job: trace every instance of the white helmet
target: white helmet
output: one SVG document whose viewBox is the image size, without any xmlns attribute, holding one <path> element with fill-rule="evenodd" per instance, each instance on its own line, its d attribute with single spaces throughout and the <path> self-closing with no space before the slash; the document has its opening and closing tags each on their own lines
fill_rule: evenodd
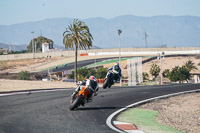
<svg viewBox="0 0 200 133">
<path fill-rule="evenodd" d="M 119 63 L 117 62 L 116 61 L 115 66 L 119 66 Z"/>
</svg>

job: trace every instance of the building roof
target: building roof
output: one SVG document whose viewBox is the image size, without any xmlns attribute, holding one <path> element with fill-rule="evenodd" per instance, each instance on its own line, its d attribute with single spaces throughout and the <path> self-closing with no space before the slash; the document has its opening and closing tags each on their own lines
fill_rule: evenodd
<svg viewBox="0 0 200 133">
<path fill-rule="evenodd" d="M 49 45 L 49 43 L 45 42 L 43 43 L 41 44 L 43 45 Z"/>
</svg>

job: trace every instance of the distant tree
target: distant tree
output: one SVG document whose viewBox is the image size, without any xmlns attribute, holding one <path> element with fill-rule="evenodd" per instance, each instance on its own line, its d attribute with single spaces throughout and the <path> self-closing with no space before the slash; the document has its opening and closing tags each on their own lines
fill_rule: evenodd
<svg viewBox="0 0 200 133">
<path fill-rule="evenodd" d="M 152 64 L 151 69 L 150 67 L 150 72 L 156 79 L 159 74 L 160 72 L 160 67 L 155 64 Z"/>
<path fill-rule="evenodd" d="M 22 51 L 11 51 L 7 54 L 16 54 L 27 53 L 29 51 L 25 50 L 20 50 Z"/>
<path fill-rule="evenodd" d="M 32 52 L 32 47 L 33 49 L 32 45 L 32 40 L 33 42 L 34 44 L 33 43 L 34 47 L 36 43 L 36 51 L 42 51 L 42 43 L 46 42 L 49 43 L 49 48 L 53 48 L 53 46 L 54 42 L 52 40 L 42 36 L 40 36 L 38 37 L 33 39 L 33 40 L 31 38 L 31 40 L 28 46 L 27 47 L 28 52 Z"/>
<path fill-rule="evenodd" d="M 197 68 L 194 63 L 195 62 L 193 62 L 190 60 L 188 60 L 184 65 L 189 71 L 190 73 L 191 71 L 196 69 L 197 71 Z"/>
<path fill-rule="evenodd" d="M 75 81 L 77 81 L 77 63 L 78 49 L 83 49 L 90 48 L 92 45 L 92 39 L 93 39 L 88 27 L 84 22 L 77 20 L 79 19 L 74 19 L 73 24 L 72 24 L 66 28 L 66 30 L 63 34 L 63 43 L 65 46 L 65 48 L 70 48 L 75 49 Z"/>
</svg>

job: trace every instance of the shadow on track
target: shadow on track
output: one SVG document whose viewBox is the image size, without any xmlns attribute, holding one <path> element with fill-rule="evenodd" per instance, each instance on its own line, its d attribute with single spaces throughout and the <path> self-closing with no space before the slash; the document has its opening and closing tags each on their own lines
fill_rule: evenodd
<svg viewBox="0 0 200 133">
<path fill-rule="evenodd" d="M 125 108 L 123 107 L 82 107 L 84 108 L 79 108 L 75 110 L 81 110 L 79 111 L 83 110 L 81 111 L 87 110 L 85 111 L 92 110 L 107 110 L 118 109 Z"/>
</svg>

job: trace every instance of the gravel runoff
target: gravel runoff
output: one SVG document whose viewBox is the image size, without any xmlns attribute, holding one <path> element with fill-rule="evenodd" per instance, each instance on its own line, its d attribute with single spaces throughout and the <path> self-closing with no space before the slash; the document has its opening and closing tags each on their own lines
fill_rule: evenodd
<svg viewBox="0 0 200 133">
<path fill-rule="evenodd" d="M 166 125 L 174 128 L 181 131 L 188 133 L 200 133 L 200 93 L 194 93 L 190 94 L 186 94 L 169 98 L 167 99 L 162 99 L 151 103 L 145 104 L 139 107 L 142 108 L 147 109 L 154 110 L 158 112 L 158 115 L 156 120 L 158 123 Z"/>
<path fill-rule="evenodd" d="M 53 88 L 51 89 L 60 88 L 75 88 L 76 86 L 77 85 L 73 82 L 69 82 L 55 81 L 36 81 L 20 80 L 14 80 L 0 79 L 0 92 L 13 91 L 25 90 L 42 89 L 48 89 Z"/>
</svg>

